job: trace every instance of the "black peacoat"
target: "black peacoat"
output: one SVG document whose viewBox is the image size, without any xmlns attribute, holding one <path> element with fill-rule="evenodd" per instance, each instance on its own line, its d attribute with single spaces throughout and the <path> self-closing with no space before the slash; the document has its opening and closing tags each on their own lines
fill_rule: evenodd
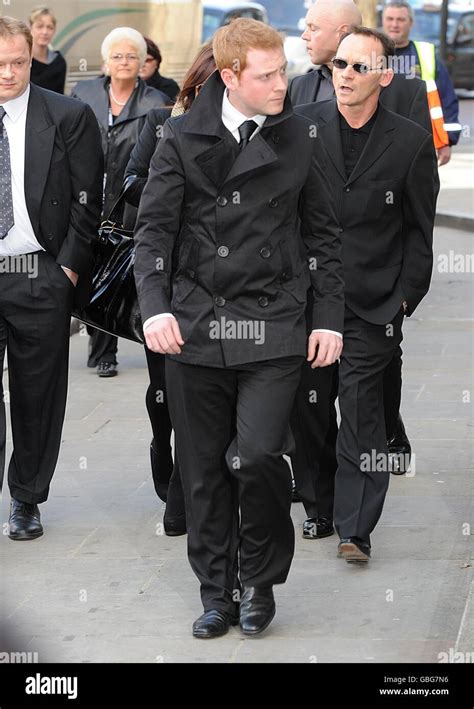
<svg viewBox="0 0 474 709">
<path fill-rule="evenodd" d="M 305 311 L 308 287 L 311 281 L 315 301 L 313 327 L 342 331 L 344 306 L 340 240 L 325 174 L 327 158 L 320 140 L 314 135 L 310 121 L 294 114 L 288 97 L 281 114 L 267 117 L 261 130 L 242 151 L 221 120 L 224 85 L 217 71 L 208 80 L 188 113 L 168 121 L 151 163 L 149 178 L 143 193 L 137 220 L 135 275 L 143 320 L 160 313 L 171 312 L 176 316 L 185 342 L 180 355 L 172 356 L 179 362 L 217 367 L 225 367 L 306 353 Z M 264 322 L 264 337 L 213 337 L 216 322 L 222 328 L 245 322 L 260 328 Z M 178 269 L 172 273 L 172 252 L 177 241 L 179 250 Z"/>
</svg>

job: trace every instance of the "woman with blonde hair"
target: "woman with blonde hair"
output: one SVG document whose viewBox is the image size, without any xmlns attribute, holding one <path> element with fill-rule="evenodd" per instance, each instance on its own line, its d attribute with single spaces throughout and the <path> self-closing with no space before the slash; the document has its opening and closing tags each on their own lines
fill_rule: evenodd
<svg viewBox="0 0 474 709">
<path fill-rule="evenodd" d="M 34 84 L 63 95 L 67 70 L 66 61 L 60 52 L 52 49 L 50 45 L 56 30 L 57 21 L 52 11 L 44 5 L 36 8 L 30 13 L 29 22 L 33 39 L 32 57 L 31 80 Z"/>
<path fill-rule="evenodd" d="M 125 170 L 132 150 L 137 141 L 149 110 L 168 105 L 170 99 L 162 92 L 146 85 L 138 75 L 147 55 L 147 47 L 143 36 L 135 29 L 128 27 L 119 27 L 111 31 L 103 40 L 101 50 L 106 76 L 95 79 L 80 81 L 73 90 L 72 95 L 88 103 L 96 115 L 101 133 L 105 163 L 103 216 L 108 217 L 120 194 Z M 88 366 L 97 368 L 97 374 L 101 377 L 111 377 L 117 375 L 117 358 L 118 340 L 115 336 L 93 329 L 91 333 Z M 125 226 L 131 230 L 134 225 L 136 210 L 129 208 L 123 219 Z"/>
</svg>

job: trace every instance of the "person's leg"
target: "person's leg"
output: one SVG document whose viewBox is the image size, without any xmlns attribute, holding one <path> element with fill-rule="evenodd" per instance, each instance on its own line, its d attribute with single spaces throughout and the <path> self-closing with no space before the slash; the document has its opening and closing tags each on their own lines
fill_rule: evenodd
<svg viewBox="0 0 474 709">
<path fill-rule="evenodd" d="M 98 372 L 102 376 L 104 376 L 106 365 L 110 365 L 109 377 L 112 372 L 116 375 L 118 343 L 118 338 L 93 327 L 89 343 L 89 355 L 87 365 L 89 367 L 104 367 L 104 373 Z"/>
<path fill-rule="evenodd" d="M 338 466 L 335 484 L 335 526 L 341 538 L 355 538 L 370 546 L 370 536 L 381 514 L 389 481 L 388 458 L 383 402 L 383 373 L 401 339 L 402 311 L 398 313 L 392 322 L 386 325 L 373 325 L 362 320 L 346 308 L 344 332 L 344 348 L 341 358 L 339 372 L 339 403 L 341 414 L 341 421 L 337 443 Z"/>
<path fill-rule="evenodd" d="M 165 356 L 151 351 L 145 346 L 145 351 L 150 381 L 146 394 L 146 405 L 153 434 L 153 439 L 150 446 L 150 454 L 152 475 L 156 493 L 163 501 L 167 501 L 168 487 L 173 469 L 173 462 L 170 438 L 172 429 L 168 406 L 165 377 Z"/>
<path fill-rule="evenodd" d="M 310 363 L 304 362 L 302 369 L 302 376 L 297 391 L 291 417 L 291 427 L 295 441 L 295 449 L 291 456 L 292 467 L 296 488 L 309 518 L 326 518 L 332 521 L 334 497 L 334 478 L 337 465 L 335 451 L 337 432 L 337 421 L 335 405 L 337 394 L 337 363 L 328 367 L 311 369 Z"/>
<path fill-rule="evenodd" d="M 385 423 L 387 435 L 387 441 L 389 441 L 394 437 L 397 425 L 397 421 L 400 410 L 402 387 L 402 350 L 399 345 L 395 351 L 393 356 L 384 371 L 383 379 L 384 395 L 384 405 Z"/>
<path fill-rule="evenodd" d="M 6 421 L 5 402 L 3 386 L 3 367 L 7 342 L 7 325 L 2 315 L 0 313 L 0 495 L 3 491 L 3 485 L 5 465 L 6 433 Z"/>
<path fill-rule="evenodd" d="M 67 395 L 70 318 L 74 288 L 60 267 L 49 254 L 43 252 L 38 255 L 38 277 L 30 278 L 25 274 L 8 274 L 9 282 L 2 276 L 3 285 L 1 302 L 8 329 L 8 372 L 13 448 L 8 470 L 10 490 L 13 498 L 26 503 L 37 504 L 46 501 L 59 452 Z"/>
<path fill-rule="evenodd" d="M 236 539 L 236 500 L 232 478 L 225 463 L 225 454 L 234 431 L 234 414 L 236 402 L 236 376 L 234 370 L 229 370 L 182 364 L 168 358 L 166 364 L 166 380 L 171 418 L 175 432 L 175 440 L 185 498 L 189 561 L 201 585 L 201 595 L 204 611 L 217 610 L 229 614 L 235 613 L 234 596 L 235 581 L 234 566 Z"/>
<path fill-rule="evenodd" d="M 290 357 L 258 363 L 239 373 L 236 429 L 237 433 L 226 455 L 227 465 L 238 482 L 240 509 L 240 577 L 243 585 L 249 587 L 267 587 L 285 582 L 292 560 L 294 549 L 294 529 L 290 514 L 291 502 L 291 475 L 289 467 L 283 456 L 289 453 L 293 444 L 289 421 L 303 361 L 302 357 Z"/>
</svg>

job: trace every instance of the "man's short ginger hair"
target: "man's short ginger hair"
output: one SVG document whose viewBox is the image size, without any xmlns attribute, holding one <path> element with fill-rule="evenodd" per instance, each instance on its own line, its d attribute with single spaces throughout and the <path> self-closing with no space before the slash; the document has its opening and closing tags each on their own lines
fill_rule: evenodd
<svg viewBox="0 0 474 709">
<path fill-rule="evenodd" d="M 247 54 L 250 49 L 283 49 L 283 39 L 277 30 L 260 21 L 246 18 L 237 18 L 229 24 L 218 29 L 213 37 L 213 54 L 218 70 L 231 69 L 237 76 L 245 69 L 247 62 Z"/>
</svg>

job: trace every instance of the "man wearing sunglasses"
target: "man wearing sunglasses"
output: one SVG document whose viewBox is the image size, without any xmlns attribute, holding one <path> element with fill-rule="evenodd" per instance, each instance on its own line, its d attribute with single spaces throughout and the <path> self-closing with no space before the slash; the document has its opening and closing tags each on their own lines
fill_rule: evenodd
<svg viewBox="0 0 474 709">
<path fill-rule="evenodd" d="M 303 538 L 315 540 L 333 534 L 334 477 L 337 465 L 335 451 L 337 432 L 336 404 L 338 363 L 329 368 L 312 370 L 309 364 L 304 366 L 292 417 L 292 428 L 296 444 L 292 459 L 293 472 L 298 493 L 305 507 L 308 518 L 303 527 Z M 339 41 L 352 25 L 361 25 L 361 12 L 352 0 L 317 0 L 308 10 L 302 39 L 306 42 L 308 54 L 317 69 L 292 80 L 288 91 L 294 106 L 334 99 L 333 72 L 332 61 L 336 54 Z M 399 348 L 384 372 L 384 409 L 388 447 L 394 463 L 391 470 L 395 474 L 404 474 L 409 466 L 411 447 L 399 412 L 402 388 L 402 352 Z M 425 83 L 415 78 L 396 73 L 389 84 L 381 89 L 380 102 L 384 107 L 414 121 L 431 132 L 431 124 Z M 312 393 L 317 391 L 317 401 Z M 308 312 L 308 322 L 312 315 Z"/>
<path fill-rule="evenodd" d="M 428 290 L 432 266 L 432 236 L 439 183 L 436 170 L 436 157 L 431 133 L 412 122 L 385 109 L 379 102 L 380 91 L 394 79 L 391 67 L 394 43 L 381 32 L 358 26 L 343 38 L 332 61 L 335 99 L 298 108 L 299 112 L 314 121 L 329 155 L 327 177 L 335 202 L 342 242 L 346 304 L 344 330 L 344 348 L 339 365 L 339 399 L 341 422 L 337 444 L 338 466 L 335 481 L 334 522 L 340 537 L 339 554 L 348 561 L 368 561 L 370 554 L 370 536 L 380 516 L 388 486 L 390 467 L 385 430 L 383 393 L 384 371 L 402 341 L 402 317 L 411 315 Z"/>
</svg>

